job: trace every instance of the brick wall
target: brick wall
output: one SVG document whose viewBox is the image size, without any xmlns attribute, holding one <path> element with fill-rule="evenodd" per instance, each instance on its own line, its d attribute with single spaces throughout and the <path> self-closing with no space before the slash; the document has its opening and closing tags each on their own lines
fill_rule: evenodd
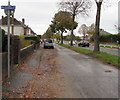
<svg viewBox="0 0 120 100">
<path fill-rule="evenodd" d="M 12 60 L 16 60 L 16 61 L 13 61 L 14 64 L 12 64 L 11 68 L 12 70 L 12 66 L 13 68 L 15 63 L 16 65 L 17 63 L 16 64 L 17 59 L 18 59 L 18 63 L 26 59 L 28 56 L 34 52 L 34 49 L 37 49 L 39 46 L 39 44 L 36 45 L 37 48 L 35 48 L 35 45 L 33 44 L 31 45 L 20 50 L 19 49 L 19 53 L 17 53 L 17 55 L 13 55 L 16 56 L 18 55 L 18 57 L 15 57 L 16 58 Z M 5 53 L 0 53 L 0 58 L 2 58 L 2 77 L 3 81 L 5 78 L 5 76 L 6 78 L 8 74 L 8 70 L 7 59 L 7 52 L 3 52 Z M 13 58 L 14 58 L 14 57 L 13 57 Z"/>
<path fill-rule="evenodd" d="M 19 59 L 21 62 L 23 60 L 32 53 L 34 52 L 34 45 L 30 45 L 30 46 L 24 48 L 20 50 L 20 54 Z"/>
</svg>

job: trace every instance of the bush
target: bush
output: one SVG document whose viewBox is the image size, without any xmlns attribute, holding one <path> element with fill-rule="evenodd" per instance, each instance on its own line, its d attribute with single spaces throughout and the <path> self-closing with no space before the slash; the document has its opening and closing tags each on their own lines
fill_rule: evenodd
<svg viewBox="0 0 120 100">
<path fill-rule="evenodd" d="M 32 40 L 30 40 L 20 39 L 20 49 L 21 49 L 30 45 L 31 45 Z"/>
<path fill-rule="evenodd" d="M 3 48 L 2 45 L 5 45 L 3 44 L 4 40 L 5 32 L 3 29 L 0 29 L 0 52 L 1 52 Z"/>
<path fill-rule="evenodd" d="M 108 35 L 100 35 L 100 42 L 107 42 L 116 43 L 118 42 L 116 41 L 120 41 L 120 35 L 118 34 L 112 34 Z M 119 43 L 120 43 L 120 42 L 119 42 Z"/>
<path fill-rule="evenodd" d="M 2 50 L 2 52 L 7 52 L 7 50 L 8 46 L 7 48 L 8 40 L 8 35 L 5 35 L 5 31 L 3 30 L 1 31 L 0 32 L 0 38 L 1 42 L 0 46 L 0 50 Z M 12 35 L 10 35 L 10 45 L 12 45 Z M 18 36 L 15 36 L 13 37 L 14 39 L 19 38 Z M 1 33 L 2 31 L 2 35 Z M 1 39 L 2 37 L 2 41 Z"/>
<path fill-rule="evenodd" d="M 20 35 L 19 37 L 20 39 L 24 39 L 26 37 L 24 35 Z"/>
<path fill-rule="evenodd" d="M 118 41 L 120 45 L 120 34 L 110 34 L 106 35 L 104 34 L 100 34 L 100 38 L 99 36 L 100 42 L 113 43 L 117 43 L 117 41 Z M 90 40 L 93 41 L 94 41 L 94 38 L 92 36 Z"/>
<path fill-rule="evenodd" d="M 25 36 L 24 39 L 27 40 L 39 41 L 41 39 L 37 36 Z"/>
<path fill-rule="evenodd" d="M 20 48 L 23 48 L 28 46 L 32 44 L 33 43 L 37 43 L 35 44 L 39 43 L 40 39 L 40 37 L 38 36 L 27 36 L 22 35 L 18 36 L 20 37 L 20 44 L 21 44 Z"/>
<path fill-rule="evenodd" d="M 0 41 L 3 42 L 4 40 L 5 35 L 5 31 L 2 29 L 0 29 Z"/>
</svg>

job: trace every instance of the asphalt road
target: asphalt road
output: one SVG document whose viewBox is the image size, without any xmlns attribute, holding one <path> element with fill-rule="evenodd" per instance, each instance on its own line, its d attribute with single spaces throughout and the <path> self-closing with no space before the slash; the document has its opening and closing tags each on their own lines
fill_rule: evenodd
<svg viewBox="0 0 120 100">
<path fill-rule="evenodd" d="M 118 98 L 118 69 L 115 68 L 111 66 L 107 65 L 104 64 L 91 57 L 81 54 L 78 53 L 69 49 L 59 46 L 56 44 L 54 49 L 46 49 L 40 48 L 30 55 L 26 60 L 22 62 L 11 70 L 11 78 L 4 83 L 2 89 L 3 98 L 57 98 L 108 98 Z"/>
<path fill-rule="evenodd" d="M 60 46 L 56 45 L 55 47 L 57 48 L 59 57 L 60 67 L 59 69 L 61 73 L 64 77 L 65 90 L 63 94 L 63 98 L 118 98 L 118 71 L 117 69 L 113 67 L 102 63 L 93 58 L 82 54 L 76 53 L 76 52 Z"/>
</svg>

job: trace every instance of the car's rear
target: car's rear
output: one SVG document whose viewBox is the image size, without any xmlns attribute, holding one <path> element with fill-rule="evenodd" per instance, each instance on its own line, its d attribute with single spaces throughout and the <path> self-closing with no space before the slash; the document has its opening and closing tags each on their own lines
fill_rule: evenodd
<svg viewBox="0 0 120 100">
<path fill-rule="evenodd" d="M 52 39 L 45 39 L 44 42 L 44 48 L 54 48 Z"/>
<path fill-rule="evenodd" d="M 89 42 L 87 41 L 80 41 L 80 43 L 78 45 L 78 46 L 87 47 L 85 46 L 89 47 Z"/>
</svg>

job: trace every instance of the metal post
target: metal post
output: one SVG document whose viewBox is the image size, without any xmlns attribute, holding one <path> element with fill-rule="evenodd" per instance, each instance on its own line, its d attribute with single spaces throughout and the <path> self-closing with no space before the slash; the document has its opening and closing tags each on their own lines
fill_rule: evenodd
<svg viewBox="0 0 120 100">
<path fill-rule="evenodd" d="M 10 76 L 10 10 L 8 8 L 8 79 Z M 10 4 L 10 2 L 8 2 L 8 7 Z"/>
<path fill-rule="evenodd" d="M 8 30 L 8 79 L 10 76 L 10 64 L 11 66 L 10 61 L 10 16 L 13 15 L 15 10 L 16 6 L 12 6 L 10 5 L 10 1 L 8 1 L 8 5 L 6 6 L 1 6 L 1 9 L 4 9 L 4 11 L 7 16 Z"/>
<path fill-rule="evenodd" d="M 12 34 L 11 41 L 12 39 L 11 44 L 12 47 L 11 48 L 11 66 L 13 66 L 14 62 L 14 52 L 13 54 L 14 50 L 13 45 L 14 47 L 13 43 L 14 45 L 14 15 L 13 13 L 11 20 L 12 20 L 11 23 L 12 21 L 11 26 L 11 34 L 12 32 L 11 36 Z"/>
</svg>

